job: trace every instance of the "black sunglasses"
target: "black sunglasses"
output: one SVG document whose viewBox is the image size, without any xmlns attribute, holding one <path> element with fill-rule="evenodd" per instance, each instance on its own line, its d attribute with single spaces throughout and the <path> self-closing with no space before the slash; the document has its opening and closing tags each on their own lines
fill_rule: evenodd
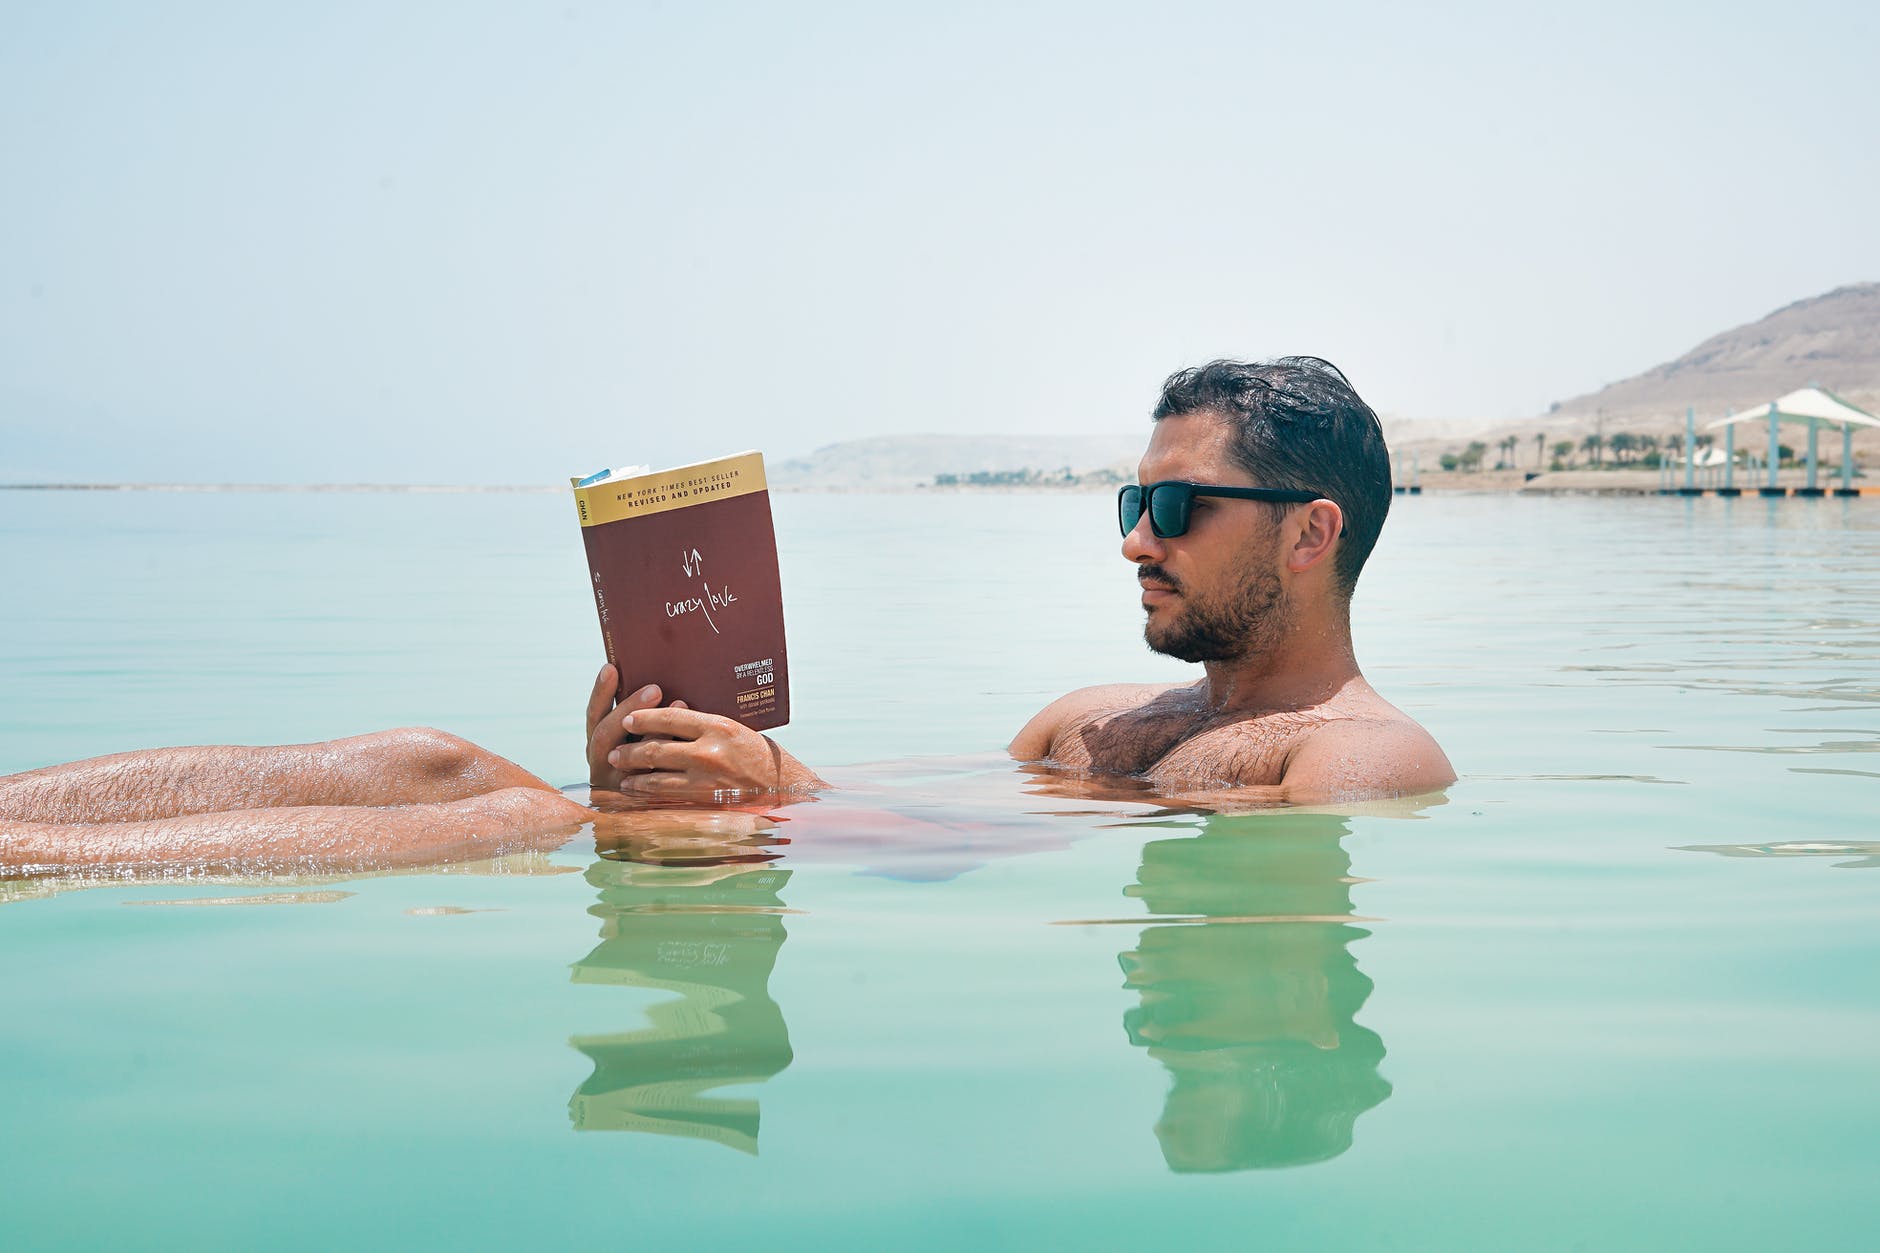
<svg viewBox="0 0 1880 1253">
<path fill-rule="evenodd" d="M 1190 523 L 1193 499 L 1202 496 L 1256 500 L 1277 503 L 1308 503 L 1325 498 L 1321 493 L 1289 489 L 1219 486 L 1169 480 L 1143 485 L 1124 485 L 1118 493 L 1118 519 L 1122 534 L 1127 537 L 1135 527 L 1147 507 L 1154 535 L 1160 538 L 1176 538 L 1186 533 Z"/>
</svg>

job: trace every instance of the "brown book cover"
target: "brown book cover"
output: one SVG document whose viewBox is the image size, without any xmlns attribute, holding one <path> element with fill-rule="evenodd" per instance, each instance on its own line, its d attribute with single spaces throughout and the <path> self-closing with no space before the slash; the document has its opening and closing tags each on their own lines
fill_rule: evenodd
<svg viewBox="0 0 1880 1253">
<path fill-rule="evenodd" d="M 617 473 L 572 481 L 607 658 L 618 669 L 622 697 L 651 682 L 660 685 L 666 703 L 681 699 L 690 708 L 731 717 L 760 732 L 787 723 L 789 711 L 789 686 L 776 544 L 762 454 L 749 452 L 656 472 Z"/>
</svg>

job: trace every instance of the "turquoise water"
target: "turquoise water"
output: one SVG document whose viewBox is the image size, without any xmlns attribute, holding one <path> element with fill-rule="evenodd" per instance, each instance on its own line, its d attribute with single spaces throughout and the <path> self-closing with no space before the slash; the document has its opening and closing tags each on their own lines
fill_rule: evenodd
<svg viewBox="0 0 1880 1253">
<path fill-rule="evenodd" d="M 55 892 L 16 881 L 0 911 L 0 1193 L 9 1243 L 296 1247 L 713 1240 L 765 1247 L 1125 1246 L 1655 1248 L 1847 1247 L 1862 1244 L 1880 1090 L 1873 1076 L 1880 907 L 1880 501 L 1401 499 L 1357 601 L 1358 650 L 1373 683 L 1433 729 L 1464 776 L 1440 805 L 1384 812 L 1207 815 L 1073 796 L 999 761 L 995 751 L 1043 701 L 1078 683 L 1182 673 L 1140 647 L 1134 594 L 1102 496 L 779 496 L 797 711 L 785 741 L 850 787 L 717 855 L 782 856 L 701 868 L 599 859 L 590 840 L 493 864 L 322 883 L 153 882 Z M 559 782 L 579 777 L 580 707 L 599 649 L 570 510 L 558 495 L 0 495 L 0 772 L 143 745 L 308 739 L 415 721 L 448 726 Z"/>
</svg>

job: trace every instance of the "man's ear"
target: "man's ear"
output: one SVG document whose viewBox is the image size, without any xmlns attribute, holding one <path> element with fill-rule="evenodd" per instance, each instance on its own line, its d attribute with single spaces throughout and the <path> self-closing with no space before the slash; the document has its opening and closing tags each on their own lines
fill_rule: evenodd
<svg viewBox="0 0 1880 1253">
<path fill-rule="evenodd" d="M 1286 565 L 1289 572 L 1297 574 L 1310 570 L 1330 557 L 1344 528 L 1344 521 L 1341 508 L 1330 500 L 1320 499 L 1308 505 L 1294 517 L 1293 541 L 1286 555 Z"/>
</svg>

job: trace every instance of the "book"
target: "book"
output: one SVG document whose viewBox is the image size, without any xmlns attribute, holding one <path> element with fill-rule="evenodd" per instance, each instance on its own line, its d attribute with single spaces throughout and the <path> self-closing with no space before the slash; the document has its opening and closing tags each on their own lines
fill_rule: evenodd
<svg viewBox="0 0 1880 1253">
<path fill-rule="evenodd" d="M 617 669 L 621 699 L 649 683 L 660 686 L 664 701 L 732 718 L 759 732 L 786 724 L 789 713 L 789 686 L 779 568 L 762 454 L 753 451 L 660 471 L 637 467 L 571 479 L 607 658 Z"/>
</svg>

